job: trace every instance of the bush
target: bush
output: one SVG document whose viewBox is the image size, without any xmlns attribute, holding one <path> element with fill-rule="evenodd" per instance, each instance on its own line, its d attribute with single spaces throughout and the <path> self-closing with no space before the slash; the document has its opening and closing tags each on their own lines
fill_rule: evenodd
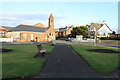
<svg viewBox="0 0 120 80">
<path fill-rule="evenodd" d="M 120 37 L 100 37 L 100 40 L 120 40 Z"/>
</svg>

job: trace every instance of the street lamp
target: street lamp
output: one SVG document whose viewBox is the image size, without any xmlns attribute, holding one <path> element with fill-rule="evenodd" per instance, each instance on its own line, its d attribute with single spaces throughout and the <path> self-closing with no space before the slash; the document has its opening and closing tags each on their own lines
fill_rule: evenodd
<svg viewBox="0 0 120 80">
<path fill-rule="evenodd" d="M 96 46 L 96 38 L 97 40 L 96 35 L 96 28 L 94 26 L 94 46 Z"/>
</svg>

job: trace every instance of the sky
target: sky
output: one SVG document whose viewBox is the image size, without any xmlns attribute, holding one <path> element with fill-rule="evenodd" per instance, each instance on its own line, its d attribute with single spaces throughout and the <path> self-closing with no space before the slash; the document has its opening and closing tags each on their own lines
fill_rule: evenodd
<svg viewBox="0 0 120 80">
<path fill-rule="evenodd" d="M 48 26 L 48 20 L 50 13 L 52 13 L 55 19 L 54 22 L 55 20 L 54 26 L 55 24 L 55 28 L 73 25 L 77 26 L 81 25 L 85 25 L 90 23 L 93 22 L 98 23 L 102 23 L 103 20 L 106 21 L 107 25 L 113 30 L 117 32 L 118 30 L 118 2 L 33 2 L 35 1 L 29 2 L 9 2 L 5 1 L 7 2 L 2 2 L 0 6 L 1 6 L 0 13 L 1 11 L 0 16 L 1 26 L 10 26 L 14 27 L 20 24 L 24 24 L 33 25 L 38 23 L 42 23 L 43 25 Z"/>
</svg>

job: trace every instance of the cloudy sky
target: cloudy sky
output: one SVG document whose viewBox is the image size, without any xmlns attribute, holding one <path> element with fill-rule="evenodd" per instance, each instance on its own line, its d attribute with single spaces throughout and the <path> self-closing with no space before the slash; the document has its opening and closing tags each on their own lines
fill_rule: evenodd
<svg viewBox="0 0 120 80">
<path fill-rule="evenodd" d="M 55 26 L 56 28 L 61 26 L 72 25 L 85 25 L 92 22 L 101 23 L 104 19 L 108 25 L 113 30 L 117 31 L 118 29 L 118 2 L 38 2 L 34 1 L 30 2 L 23 2 L 25 1 L 19 2 L 8 2 L 6 1 L 1 3 L 0 16 L 1 26 L 12 26 L 14 27 L 20 24 L 28 24 L 33 25 L 38 23 L 42 23 L 43 25 L 48 26 L 48 18 L 51 12 L 55 18 Z"/>
</svg>

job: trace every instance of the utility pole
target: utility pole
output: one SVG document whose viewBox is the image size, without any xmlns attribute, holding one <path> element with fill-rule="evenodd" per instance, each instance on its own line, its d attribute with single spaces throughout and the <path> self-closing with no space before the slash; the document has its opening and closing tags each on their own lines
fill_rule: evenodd
<svg viewBox="0 0 120 80">
<path fill-rule="evenodd" d="M 94 45 L 95 47 L 97 42 L 96 39 L 97 41 L 96 32 L 96 28 L 94 26 Z"/>
</svg>

